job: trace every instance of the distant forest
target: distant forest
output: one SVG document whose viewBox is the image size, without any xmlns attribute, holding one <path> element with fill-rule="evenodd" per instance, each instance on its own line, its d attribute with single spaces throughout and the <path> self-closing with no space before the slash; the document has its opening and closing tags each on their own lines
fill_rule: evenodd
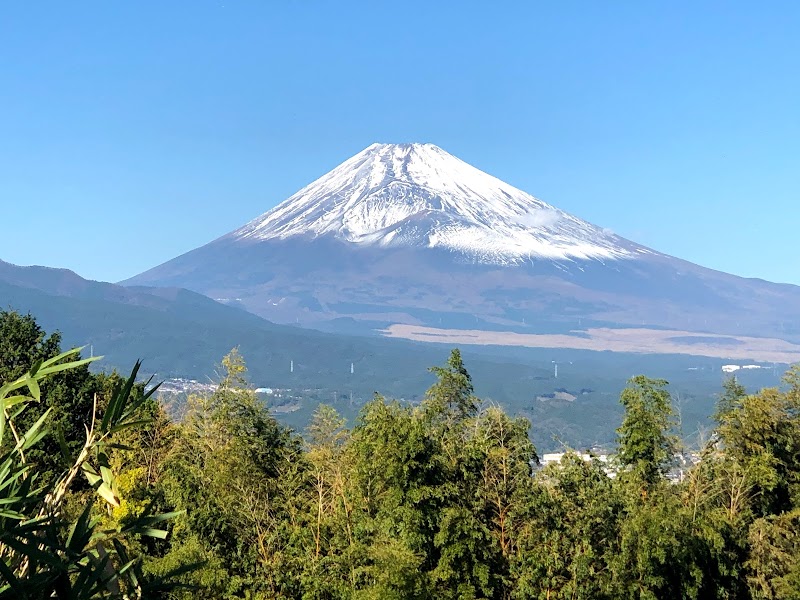
<svg viewBox="0 0 800 600">
<path fill-rule="evenodd" d="M 610 463 L 568 451 L 560 462 L 541 467 L 528 422 L 478 399 L 459 351 L 454 349 L 445 365 L 430 369 L 437 379 L 421 402 L 410 404 L 376 396 L 364 405 L 351 428 L 332 407 L 320 404 L 305 432 L 294 432 L 274 419 L 248 382 L 245 360 L 235 348 L 221 360 L 217 390 L 189 397 L 179 422 L 171 419 L 156 398 L 154 382 L 137 381 L 139 363 L 126 375 L 90 372 L 88 359 L 73 351 L 62 352 L 60 335 L 47 335 L 32 316 L 0 311 L 0 598 L 349 599 L 800 599 L 800 368 L 790 369 L 782 387 L 748 392 L 732 377 L 720 392 L 713 428 L 691 466 L 671 478 L 682 451 L 667 381 L 634 376 L 619 397 L 623 413 Z"/>
</svg>

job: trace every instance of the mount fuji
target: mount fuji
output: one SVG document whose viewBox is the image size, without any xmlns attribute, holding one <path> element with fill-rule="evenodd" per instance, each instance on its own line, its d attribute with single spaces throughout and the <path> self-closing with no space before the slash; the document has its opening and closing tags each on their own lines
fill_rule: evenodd
<svg viewBox="0 0 800 600">
<path fill-rule="evenodd" d="M 127 285 L 180 286 L 244 308 L 270 320 L 338 331 L 365 332 L 401 326 L 427 328 L 430 337 L 444 331 L 459 330 L 568 335 L 579 338 L 599 329 L 671 330 L 676 338 L 691 334 L 697 344 L 737 345 L 737 335 L 800 342 L 800 287 L 739 277 L 708 269 L 652 250 L 556 208 L 477 169 L 431 144 L 373 144 L 254 220 L 220 238 L 123 282 Z"/>
</svg>

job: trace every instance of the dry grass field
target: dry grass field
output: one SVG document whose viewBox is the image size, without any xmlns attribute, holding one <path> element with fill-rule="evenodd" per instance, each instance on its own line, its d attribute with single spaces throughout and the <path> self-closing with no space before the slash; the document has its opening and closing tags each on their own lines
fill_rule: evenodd
<svg viewBox="0 0 800 600">
<path fill-rule="evenodd" d="M 685 354 L 735 360 L 747 360 L 782 363 L 800 362 L 800 345 L 777 339 L 752 337 L 709 334 L 676 330 L 659 330 L 643 328 L 595 328 L 563 334 L 527 334 L 499 331 L 440 329 L 417 325 L 395 324 L 383 331 L 384 336 L 419 341 L 458 344 L 513 346 L 537 348 L 564 348 L 584 350 L 661 354 Z"/>
</svg>

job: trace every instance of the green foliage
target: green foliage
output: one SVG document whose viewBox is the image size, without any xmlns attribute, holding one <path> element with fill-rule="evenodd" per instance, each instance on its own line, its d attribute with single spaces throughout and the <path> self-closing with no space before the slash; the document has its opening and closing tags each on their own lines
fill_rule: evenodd
<svg viewBox="0 0 800 600">
<path fill-rule="evenodd" d="M 279 480 L 300 452 L 299 442 L 271 417 L 252 391 L 246 387 L 246 368 L 240 354 L 235 349 L 223 359 L 219 387 L 210 397 L 191 397 L 186 415 L 169 451 L 161 453 L 158 479 L 151 494 L 162 499 L 174 510 L 184 510 L 187 514 L 177 519 L 172 544 L 146 566 L 154 572 L 162 572 L 166 565 L 176 564 L 178 556 L 190 556 L 206 562 L 206 566 L 187 575 L 186 583 L 201 586 L 204 582 L 213 582 L 199 597 L 235 597 L 246 589 L 255 594 L 274 594 L 282 589 L 284 552 L 287 542 L 283 519 L 287 517 L 284 502 L 275 502 L 281 495 Z"/>
<path fill-rule="evenodd" d="M 108 400 L 111 390 L 103 387 L 102 379 L 89 374 L 88 364 L 84 363 L 74 368 L 56 372 L 42 381 L 38 401 L 28 406 L 16 419 L 19 428 L 30 428 L 49 410 L 48 425 L 51 430 L 60 432 L 71 453 L 79 452 L 84 440 L 84 424 L 90 420 L 96 394 L 101 405 Z M 20 315 L 14 311 L 0 311 L 0 381 L 13 381 L 24 375 L 32 365 L 61 354 L 61 336 L 56 332 L 48 337 L 31 315 Z M 28 452 L 27 459 L 37 465 L 38 471 L 45 480 L 55 477 L 60 470 L 60 447 L 55 436 L 47 436 Z"/>
<path fill-rule="evenodd" d="M 797 493 L 800 482 L 800 388 L 797 384 L 796 369 L 787 374 L 788 391 L 767 388 L 758 394 L 741 396 L 734 407 L 720 416 L 718 430 L 721 445 L 726 455 L 744 470 L 752 481 L 752 489 L 749 493 L 754 499 L 754 509 L 759 517 L 790 510 L 798 501 Z"/>
<path fill-rule="evenodd" d="M 478 399 L 459 351 L 452 352 L 445 366 L 432 368 L 436 380 L 420 404 L 375 397 L 363 406 L 351 429 L 332 406 L 319 405 L 302 438 L 278 423 L 249 386 L 245 361 L 236 348 L 221 361 L 215 392 L 191 397 L 181 422 L 172 421 L 145 386 L 117 375 L 88 375 L 87 387 L 98 392 L 83 435 L 63 442 L 70 463 L 56 468 L 28 457 L 45 443 L 44 428 L 65 407 L 74 406 L 83 386 L 68 384 L 42 409 L 47 382 L 64 372 L 47 372 L 69 357 L 39 362 L 34 358 L 56 348 L 29 319 L 5 317 L 34 366 L 1 392 L 6 403 L 0 434 L 4 454 L 0 459 L 0 555 L 18 587 L 5 592 L 18 598 L 20 586 L 35 581 L 40 590 L 72 585 L 72 597 L 133 596 L 176 599 L 293 598 L 326 600 L 404 598 L 441 599 L 790 599 L 800 595 L 800 370 L 789 371 L 784 388 L 748 394 L 734 379 L 726 383 L 716 416 L 717 426 L 692 465 L 678 464 L 671 400 L 664 381 L 635 376 L 619 398 L 624 411 L 616 456 L 607 461 L 568 451 L 560 462 L 540 469 L 528 422 Z M 173 516 L 170 536 L 159 529 L 164 516 Z M 36 422 L 22 426 L 28 410 L 41 410 Z M 53 504 L 42 521 L 28 517 Z M 75 473 L 63 494 L 64 469 Z M 186 587 L 166 589 L 173 579 Z"/>
<path fill-rule="evenodd" d="M 654 485 L 659 482 L 670 466 L 676 449 L 676 439 L 671 433 L 673 412 L 670 395 L 666 389 L 667 382 L 663 380 L 656 380 L 641 376 L 636 376 L 629 381 L 629 386 L 623 390 L 620 400 L 625 409 L 625 414 L 622 424 L 618 430 L 619 442 L 618 459 L 623 468 L 624 474 L 646 486 Z"/>
<path fill-rule="evenodd" d="M 742 399 L 747 396 L 745 387 L 739 382 L 735 375 L 734 375 L 724 381 L 723 386 L 723 391 L 718 400 L 714 416 L 714 420 L 718 423 L 724 420 L 735 410 L 740 408 Z"/>
<path fill-rule="evenodd" d="M 50 598 L 146 597 L 171 588 L 167 581 L 174 573 L 166 573 L 164 578 L 146 578 L 136 557 L 131 556 L 125 542 L 136 535 L 165 539 L 167 531 L 157 527 L 175 514 L 152 515 L 146 506 L 120 521 L 116 527 L 102 527 L 90 503 L 73 519 L 68 518 L 65 504 L 77 478 L 83 475 L 104 506 L 112 509 L 121 507 L 119 479 L 109 464 L 108 451 L 114 448 L 117 434 L 140 425 L 139 409 L 156 389 L 140 395 L 132 394 L 139 365 L 135 366 L 129 378 L 116 387 L 102 415 L 95 410 L 86 424 L 83 447 L 73 456 L 62 432 L 54 432 L 62 451 L 63 469 L 53 477 L 27 458 L 50 432 L 52 409 L 48 408 L 30 427 L 20 427 L 26 411 L 41 401 L 41 383 L 59 373 L 80 368 L 93 359 L 79 360 L 77 349 L 43 360 L 38 358 L 27 373 L 0 387 L 0 442 L 5 449 L 0 458 L 0 597 L 27 598 Z"/>
<path fill-rule="evenodd" d="M 471 378 L 464 365 L 459 349 L 453 349 L 445 367 L 433 367 L 429 370 L 436 375 L 438 380 L 430 389 L 427 394 L 429 407 L 433 410 L 450 415 L 457 419 L 464 419 L 475 415 L 478 405 L 478 401 L 474 394 L 474 389 Z"/>
<path fill-rule="evenodd" d="M 748 571 L 747 581 L 753 598 L 797 600 L 800 596 L 800 508 L 790 512 L 758 519 L 751 525 L 748 535 L 750 554 L 746 564 Z"/>
<path fill-rule="evenodd" d="M 598 460 L 587 461 L 569 451 L 559 464 L 550 466 L 539 473 L 528 494 L 525 515 L 516 533 L 518 549 L 511 565 L 516 583 L 514 597 L 519 598 L 617 598 L 610 563 L 619 550 L 619 530 L 623 515 L 620 495 Z"/>
</svg>

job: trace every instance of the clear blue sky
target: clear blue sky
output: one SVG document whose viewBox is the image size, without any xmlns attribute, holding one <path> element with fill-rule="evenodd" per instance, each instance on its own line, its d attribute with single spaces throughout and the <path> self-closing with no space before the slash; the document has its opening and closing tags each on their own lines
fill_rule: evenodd
<svg viewBox="0 0 800 600">
<path fill-rule="evenodd" d="M 87 277 L 115 281 L 128 277 L 233 230 L 373 142 L 431 141 L 474 165 L 565 210 L 661 251 L 727 272 L 800 284 L 800 2 L 398 2 L 188 0 L 181 2 L 7 2 L 0 9 L 0 258 L 15 263 L 68 267 Z"/>
</svg>

